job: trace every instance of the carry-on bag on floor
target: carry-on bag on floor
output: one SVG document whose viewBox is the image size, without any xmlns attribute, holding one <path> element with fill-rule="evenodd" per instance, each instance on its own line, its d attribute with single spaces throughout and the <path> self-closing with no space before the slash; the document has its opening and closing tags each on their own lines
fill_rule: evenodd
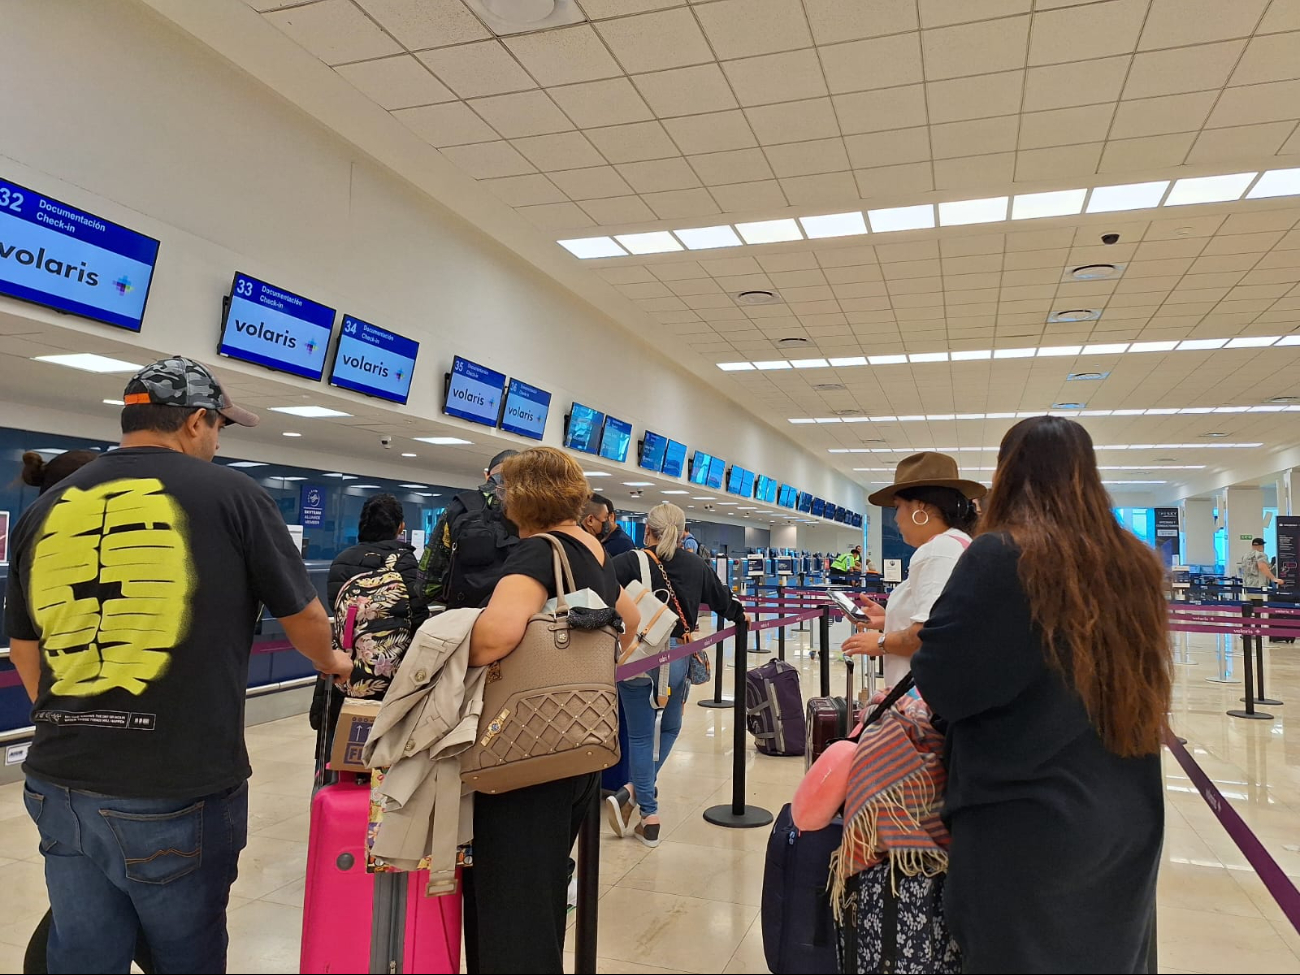
<svg viewBox="0 0 1300 975">
<path fill-rule="evenodd" d="M 839 848 L 842 837 L 842 821 L 837 817 L 827 828 L 801 833 L 793 824 L 790 805 L 786 804 L 779 813 L 768 842 L 761 905 L 761 920 L 765 957 L 769 970 L 780 975 L 810 975 L 837 971 L 836 928 L 832 914 L 828 885 L 830 857 Z"/>
<path fill-rule="evenodd" d="M 909 876 L 895 870 L 888 859 L 849 878 L 838 933 L 838 971 L 847 975 L 878 973 L 953 975 L 962 971 L 961 954 L 948 929 L 943 906 L 943 894 L 946 874 Z"/>
<path fill-rule="evenodd" d="M 754 736 L 757 750 L 763 754 L 796 756 L 804 753 L 806 731 L 799 674 L 795 667 L 778 658 L 746 672 L 745 702 L 747 727 Z M 736 663 L 743 667 L 743 657 Z"/>
<path fill-rule="evenodd" d="M 861 707 L 853 690 L 854 663 L 851 657 L 846 657 L 847 685 L 845 697 L 817 697 L 810 699 L 807 706 L 806 729 L 805 765 L 808 769 L 822 753 L 830 742 L 847 737 L 861 715 Z"/>
<path fill-rule="evenodd" d="M 427 871 L 367 873 L 366 843 L 371 787 L 348 773 L 340 773 L 342 780 L 321 787 L 312 798 L 300 961 L 300 973 L 460 973 L 461 891 L 439 897 L 426 897 Z"/>
</svg>

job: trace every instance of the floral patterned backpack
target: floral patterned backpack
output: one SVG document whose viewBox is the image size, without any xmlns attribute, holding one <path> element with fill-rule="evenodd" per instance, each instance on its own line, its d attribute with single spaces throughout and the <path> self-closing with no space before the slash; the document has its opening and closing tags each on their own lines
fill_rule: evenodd
<svg viewBox="0 0 1300 975">
<path fill-rule="evenodd" d="M 341 588 L 334 605 L 333 638 L 334 647 L 350 654 L 354 661 L 353 672 L 344 689 L 346 696 L 356 698 L 382 698 L 412 639 L 409 598 L 405 581 L 396 566 L 400 552 L 388 555 L 382 564 L 352 577 Z"/>
</svg>

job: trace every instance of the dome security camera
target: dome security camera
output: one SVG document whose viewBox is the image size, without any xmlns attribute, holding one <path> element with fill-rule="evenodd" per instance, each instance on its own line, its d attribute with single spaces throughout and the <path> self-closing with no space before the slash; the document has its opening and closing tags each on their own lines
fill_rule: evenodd
<svg viewBox="0 0 1300 975">
<path fill-rule="evenodd" d="M 380 442 L 382 446 L 386 449 L 390 449 L 392 445 L 393 441 L 393 436 L 381 436 Z"/>
<path fill-rule="evenodd" d="M 1106 245 L 1113 245 L 1119 242 L 1121 236 L 1117 233 L 1106 233 L 1101 236 L 1102 243 Z"/>
</svg>

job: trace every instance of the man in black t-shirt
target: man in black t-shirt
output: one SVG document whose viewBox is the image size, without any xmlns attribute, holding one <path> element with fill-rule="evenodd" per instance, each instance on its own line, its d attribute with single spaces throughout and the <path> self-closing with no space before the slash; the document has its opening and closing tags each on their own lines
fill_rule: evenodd
<svg viewBox="0 0 1300 975">
<path fill-rule="evenodd" d="M 254 426 L 258 417 L 233 405 L 209 371 L 194 361 L 176 357 L 151 364 L 131 379 L 124 394 L 122 446 L 87 465 L 29 506 L 13 529 L 6 613 L 12 660 L 33 703 L 35 734 L 25 765 L 25 803 L 39 830 L 53 920 L 47 945 L 50 972 L 128 972 L 139 932 L 143 932 L 160 971 L 223 972 L 227 957 L 226 906 L 247 832 L 247 779 L 251 772 L 242 734 L 249 656 L 260 603 L 282 621 L 289 640 L 324 673 L 345 676 L 352 670 L 350 657 L 332 649 L 328 619 L 274 501 L 255 481 L 234 470 L 212 465 L 221 428 L 230 423 Z"/>
</svg>

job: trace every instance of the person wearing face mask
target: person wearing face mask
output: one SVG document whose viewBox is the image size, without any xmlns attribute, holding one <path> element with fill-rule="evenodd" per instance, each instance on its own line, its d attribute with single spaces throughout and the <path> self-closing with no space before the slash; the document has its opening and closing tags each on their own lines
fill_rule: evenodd
<svg viewBox="0 0 1300 975">
<path fill-rule="evenodd" d="M 582 523 L 583 528 L 600 540 L 608 555 L 613 557 L 636 549 L 635 541 L 618 525 L 615 510 L 611 502 L 603 496 L 593 494 L 587 506 Z"/>
<path fill-rule="evenodd" d="M 841 649 L 847 654 L 885 657 L 884 669 L 886 685 L 893 686 L 910 671 L 910 657 L 921 647 L 919 634 L 957 562 L 970 543 L 977 516 L 974 501 L 987 493 L 982 484 L 960 478 L 957 462 L 947 455 L 926 451 L 904 459 L 898 466 L 894 483 L 868 498 L 873 505 L 895 507 L 897 527 L 905 542 L 916 549 L 911 559 L 907 580 L 892 591 L 886 609 L 864 595 L 858 599 L 870 620 L 861 631 L 845 640 Z"/>
</svg>

